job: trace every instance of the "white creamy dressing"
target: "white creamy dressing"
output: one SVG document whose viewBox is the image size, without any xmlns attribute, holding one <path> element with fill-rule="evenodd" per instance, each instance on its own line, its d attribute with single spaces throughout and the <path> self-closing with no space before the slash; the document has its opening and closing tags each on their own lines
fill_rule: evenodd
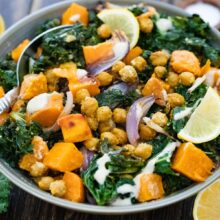
<svg viewBox="0 0 220 220">
<path fill-rule="evenodd" d="M 162 18 L 160 19 L 159 19 L 156 23 L 157 28 L 161 31 L 160 32 L 164 33 L 173 28 L 172 21 L 168 19 Z"/>
<path fill-rule="evenodd" d="M 106 167 L 106 163 L 110 161 L 111 161 L 111 160 L 108 154 L 104 154 L 101 158 L 98 159 L 96 163 L 97 163 L 98 167 L 98 168 L 94 175 L 95 180 L 101 185 L 104 184 L 105 181 L 107 176 L 108 176 L 110 172 Z"/>
<path fill-rule="evenodd" d="M 75 22 L 79 20 L 80 18 L 80 14 L 76 14 L 72 16 L 71 16 L 69 20 L 72 22 Z"/>
</svg>

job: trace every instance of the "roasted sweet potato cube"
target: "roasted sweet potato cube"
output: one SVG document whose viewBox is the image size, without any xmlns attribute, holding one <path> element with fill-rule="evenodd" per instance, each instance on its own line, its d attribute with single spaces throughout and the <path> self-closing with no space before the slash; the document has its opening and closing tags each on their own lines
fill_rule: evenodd
<svg viewBox="0 0 220 220">
<path fill-rule="evenodd" d="M 8 118 L 9 117 L 9 113 L 5 112 L 4 112 L 0 114 L 0 126 L 4 124 Z"/>
<path fill-rule="evenodd" d="M 189 142 L 181 144 L 176 153 L 172 164 L 172 168 L 176 171 L 186 176 L 190 179 L 194 181 L 199 182 L 205 181 L 207 177 L 211 174 L 211 170 L 213 169 L 214 165 L 213 161 L 200 149 L 198 148 L 193 144 Z"/>
<path fill-rule="evenodd" d="M 44 158 L 43 162 L 48 168 L 62 172 L 71 171 L 80 168 L 83 162 L 83 156 L 82 154 L 73 143 L 69 143 L 59 142 L 61 143 L 56 143 L 52 148 L 46 155 Z"/>
<path fill-rule="evenodd" d="M 22 53 L 26 47 L 29 43 L 30 41 L 27 39 L 26 39 L 22 42 L 13 50 L 12 51 L 11 56 L 12 54 L 12 59 L 17 62 L 19 59 Z"/>
<path fill-rule="evenodd" d="M 65 142 L 81 142 L 85 140 L 90 139 L 92 136 L 92 134 L 89 126 L 86 120 L 82 114 L 70 114 L 59 119 L 58 122 L 62 130 L 62 132 L 64 139 Z"/>
<path fill-rule="evenodd" d="M 141 174 L 140 179 L 140 189 L 138 197 L 138 201 L 140 202 L 144 202 L 156 199 L 162 198 L 164 194 L 164 192 L 162 180 L 161 176 L 160 176 L 157 174 Z"/>
<path fill-rule="evenodd" d="M 27 153 L 29 154 L 26 154 L 20 159 L 19 164 L 19 168 L 24 170 L 29 171 L 31 170 L 31 166 L 37 162 L 37 160 L 33 154 Z"/>
<path fill-rule="evenodd" d="M 4 95 L 5 94 L 4 89 L 1 85 L 0 88 L 0 97 L 1 99 Z"/>
</svg>

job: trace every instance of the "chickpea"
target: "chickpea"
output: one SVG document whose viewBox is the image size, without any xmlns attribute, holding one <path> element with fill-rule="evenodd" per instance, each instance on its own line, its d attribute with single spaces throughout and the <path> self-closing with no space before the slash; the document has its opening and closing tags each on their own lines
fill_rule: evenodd
<svg viewBox="0 0 220 220">
<path fill-rule="evenodd" d="M 181 95 L 177 93 L 171 93 L 169 94 L 168 95 L 168 102 L 171 108 L 173 108 L 177 106 L 182 106 L 185 102 L 185 98 Z"/>
<path fill-rule="evenodd" d="M 55 181 L 51 183 L 49 189 L 50 187 L 51 194 L 58 197 L 63 197 L 65 195 L 66 191 L 66 186 L 64 181 L 62 180 L 55 180 Z"/>
<path fill-rule="evenodd" d="M 115 122 L 114 124 L 113 120 L 110 119 L 110 120 L 102 122 L 99 123 L 99 132 L 101 133 L 105 132 L 110 131 L 115 127 Z"/>
<path fill-rule="evenodd" d="M 55 181 L 54 180 L 53 178 L 49 176 L 44 176 L 46 177 L 42 177 L 38 183 L 39 188 L 43 190 L 48 191 L 50 188 L 50 184 Z"/>
<path fill-rule="evenodd" d="M 129 65 L 126 65 L 126 66 L 122 68 L 119 72 L 120 78 L 121 76 L 122 81 L 129 83 L 135 83 L 137 81 L 138 77 L 136 70 L 134 69 L 135 68 Z"/>
<path fill-rule="evenodd" d="M 164 78 L 167 73 L 167 71 L 165 67 L 161 66 L 157 66 L 154 68 L 154 72 L 158 78 Z"/>
<path fill-rule="evenodd" d="M 125 109 L 121 108 L 115 108 L 113 112 L 113 120 L 117 123 L 124 123 L 126 122 L 127 112 Z"/>
<path fill-rule="evenodd" d="M 117 145 L 118 143 L 118 139 L 113 133 L 109 132 L 104 132 L 102 133 L 101 134 L 101 140 L 108 139 L 109 143 L 112 145 Z"/>
<path fill-rule="evenodd" d="M 104 24 L 102 24 L 99 28 L 98 26 L 97 32 L 99 36 L 100 37 L 104 39 L 109 38 L 111 35 L 111 30 L 109 26 L 110 25 Z"/>
<path fill-rule="evenodd" d="M 112 72 L 115 73 L 119 73 L 120 70 L 124 67 L 125 67 L 125 63 L 121 61 L 119 61 L 115 63 L 112 67 Z"/>
<path fill-rule="evenodd" d="M 145 33 L 151 33 L 153 29 L 154 25 L 151 19 L 150 18 L 140 17 L 139 16 L 138 23 L 139 21 L 140 30 Z"/>
<path fill-rule="evenodd" d="M 110 108 L 107 106 L 101 106 L 103 107 L 99 107 L 97 111 L 97 120 L 100 122 L 106 121 L 110 120 L 112 116 L 112 112 Z"/>
<path fill-rule="evenodd" d="M 154 52 L 150 55 L 150 59 L 151 61 L 154 66 L 165 66 L 167 63 L 169 58 L 169 54 L 163 51 L 157 51 L 155 52 Z"/>
<path fill-rule="evenodd" d="M 93 130 L 96 131 L 98 127 L 98 122 L 96 118 L 94 117 L 86 117 L 89 127 Z"/>
<path fill-rule="evenodd" d="M 127 151 L 125 152 L 123 153 L 128 156 L 133 154 L 135 150 L 135 147 L 134 146 L 130 144 L 127 144 L 122 147 Z"/>
<path fill-rule="evenodd" d="M 151 140 L 156 136 L 156 132 L 148 126 L 144 124 L 140 124 L 140 136 L 142 140 L 146 140 L 147 141 Z"/>
<path fill-rule="evenodd" d="M 101 72 L 97 77 L 97 78 L 99 81 L 101 86 L 107 86 L 111 84 L 113 80 L 113 76 L 110 74 L 106 72 Z"/>
<path fill-rule="evenodd" d="M 162 127 L 166 126 L 167 122 L 168 122 L 168 118 L 167 118 L 166 114 L 165 114 L 161 112 L 157 112 L 153 114 L 152 119 L 153 122 Z"/>
<path fill-rule="evenodd" d="M 90 94 L 88 90 L 86 89 L 81 89 L 77 91 L 75 97 L 75 101 L 80 104 L 81 104 L 82 101 L 86 99 L 84 98 L 90 97 Z"/>
<path fill-rule="evenodd" d="M 146 68 L 147 64 L 146 60 L 142 57 L 140 56 L 139 56 L 135 58 L 131 61 L 131 65 L 138 71 L 142 71 Z"/>
<path fill-rule="evenodd" d="M 37 162 L 33 164 L 30 169 L 30 175 L 34 177 L 38 177 L 44 175 L 47 171 L 48 170 L 46 166 L 42 163 L 41 162 Z"/>
<path fill-rule="evenodd" d="M 169 72 L 167 79 L 167 83 L 172 87 L 174 87 L 178 85 L 179 81 L 179 75 L 173 72 Z"/>
<path fill-rule="evenodd" d="M 94 137 L 93 137 L 89 139 L 88 139 L 82 143 L 84 144 L 84 145 L 88 150 L 93 151 L 97 150 L 97 147 L 99 143 L 99 139 Z"/>
<path fill-rule="evenodd" d="M 118 144 L 126 144 L 128 140 L 127 137 L 127 133 L 122 129 L 117 128 L 113 128 L 111 132 L 116 136 L 118 140 Z"/>
<path fill-rule="evenodd" d="M 88 116 L 93 116 L 95 115 L 98 108 L 98 103 L 96 99 L 91 97 L 88 97 L 84 100 L 83 100 L 81 104 L 82 104 L 81 107 L 81 112 L 86 114 Z"/>
<path fill-rule="evenodd" d="M 190 86 L 194 83 L 195 79 L 195 77 L 193 73 L 189 72 L 183 72 L 179 75 L 180 81 L 180 83 L 186 86 Z"/>
<path fill-rule="evenodd" d="M 145 160 L 147 159 L 151 156 L 153 147 L 152 146 L 152 145 L 145 143 L 139 143 L 137 147 L 135 148 L 134 155 L 141 158 Z"/>
</svg>

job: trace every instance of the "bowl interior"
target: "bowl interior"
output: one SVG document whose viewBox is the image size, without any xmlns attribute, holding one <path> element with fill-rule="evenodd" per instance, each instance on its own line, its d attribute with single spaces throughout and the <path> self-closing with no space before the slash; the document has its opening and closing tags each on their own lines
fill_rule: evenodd
<svg viewBox="0 0 220 220">
<path fill-rule="evenodd" d="M 41 190 L 35 185 L 31 179 L 26 177 L 23 173 L 18 170 L 12 168 L 4 161 L 0 159 L 0 171 L 5 175 L 16 185 L 31 194 L 41 199 L 59 206 L 84 212 L 106 214 L 121 214 L 139 212 L 159 208 L 179 201 L 191 196 L 201 190 L 220 176 L 220 167 L 203 183 L 199 184 L 195 184 L 178 192 L 159 200 L 146 203 L 120 207 L 104 207 L 86 204 L 81 204 L 72 202 L 51 196 L 50 194 Z M 72 1 L 65 1 L 43 9 L 23 19 L 8 29 L 0 39 L 0 57 L 3 57 L 19 43 L 26 38 L 33 38 L 36 28 L 46 20 L 52 18 L 60 16 Z M 127 0 L 111 0 L 112 3 L 116 3 L 122 5 L 129 5 L 140 2 L 146 2 L 150 5 L 154 6 L 158 11 L 168 13 L 166 14 L 172 15 L 189 16 L 183 10 L 167 4 L 159 2 L 142 0 L 143 1 Z M 87 6 L 89 8 L 93 8 L 98 1 L 99 0 L 79 0 L 77 1 L 73 1 Z M 213 43 L 220 48 L 220 35 L 218 31 L 213 29 L 212 32 Z"/>
</svg>

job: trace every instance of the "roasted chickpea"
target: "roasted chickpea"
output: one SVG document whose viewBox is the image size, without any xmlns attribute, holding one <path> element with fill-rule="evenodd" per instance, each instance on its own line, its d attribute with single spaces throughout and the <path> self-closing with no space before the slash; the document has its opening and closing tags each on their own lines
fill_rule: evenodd
<svg viewBox="0 0 220 220">
<path fill-rule="evenodd" d="M 91 97 L 87 97 L 86 99 L 82 101 L 81 106 L 81 112 L 87 115 L 88 116 L 93 116 L 95 115 L 98 108 L 98 103 L 96 99 Z"/>
<path fill-rule="evenodd" d="M 195 77 L 193 73 L 189 72 L 183 72 L 179 75 L 180 83 L 186 86 L 191 86 L 194 82 L 195 81 Z"/>
<path fill-rule="evenodd" d="M 115 63 L 112 67 L 112 72 L 115 73 L 119 73 L 120 70 L 124 67 L 125 67 L 125 63 L 121 61 L 119 61 Z"/>
<path fill-rule="evenodd" d="M 100 122 L 106 121 L 110 120 L 112 116 L 112 112 L 110 108 L 107 106 L 101 106 L 103 107 L 99 107 L 97 111 L 97 120 Z"/>
<path fill-rule="evenodd" d="M 168 122 L 168 118 L 167 118 L 166 114 L 165 114 L 161 112 L 157 112 L 155 113 L 154 113 L 152 117 L 152 121 L 162 127 L 166 126 L 167 122 Z"/>
<path fill-rule="evenodd" d="M 120 78 L 121 76 L 122 81 L 129 83 L 135 83 L 137 80 L 138 76 L 136 71 L 133 66 L 127 65 L 126 66 L 122 68 L 119 72 Z"/>
<path fill-rule="evenodd" d="M 121 108 L 115 108 L 113 112 L 113 120 L 117 123 L 124 123 L 126 122 L 127 112 L 125 109 Z"/>
<path fill-rule="evenodd" d="M 100 37 L 104 39 L 109 38 L 111 35 L 111 27 L 110 29 L 109 25 L 105 24 L 102 24 L 99 28 L 98 26 L 97 32 L 99 36 Z"/>
<path fill-rule="evenodd" d="M 111 118 L 110 120 L 102 122 L 99 123 L 99 132 L 102 133 L 107 131 L 111 131 L 115 126 L 115 124 Z"/>
<path fill-rule="evenodd" d="M 173 108 L 177 106 L 182 106 L 185 102 L 185 98 L 181 95 L 177 93 L 171 93 L 169 94 L 168 95 L 168 102 L 171 108 Z"/>
<path fill-rule="evenodd" d="M 80 104 L 83 100 L 85 100 L 86 97 L 90 97 L 90 94 L 88 90 L 86 89 L 81 89 L 77 91 L 75 95 L 75 101 Z"/>
<path fill-rule="evenodd" d="M 43 177 L 39 180 L 38 185 L 40 189 L 47 191 L 49 191 L 50 187 L 50 184 L 55 181 L 54 180 L 53 178 L 49 176 L 44 176 L 46 177 Z"/>
<path fill-rule="evenodd" d="M 127 151 L 123 153 L 128 156 L 128 155 L 132 155 L 134 153 L 135 149 L 135 147 L 134 146 L 130 144 L 127 144 L 122 147 Z"/>
<path fill-rule="evenodd" d="M 101 134 L 101 140 L 108 139 L 109 143 L 112 145 L 117 145 L 118 143 L 118 139 L 113 133 L 109 132 L 104 132 L 102 133 Z"/>
<path fill-rule="evenodd" d="M 131 61 L 131 65 L 138 71 L 142 71 L 146 68 L 147 64 L 146 60 L 142 57 L 140 56 L 139 56 L 135 58 Z"/>
<path fill-rule="evenodd" d="M 95 131 L 96 130 L 97 130 L 99 124 L 96 118 L 94 117 L 86 117 L 88 124 L 91 129 Z"/>
<path fill-rule="evenodd" d="M 152 146 L 152 145 L 145 143 L 139 143 L 137 147 L 136 147 L 134 151 L 134 155 L 141 158 L 145 160 L 149 158 L 151 156 L 153 147 Z"/>
<path fill-rule="evenodd" d="M 30 175 L 34 177 L 38 177 L 44 175 L 47 171 L 48 170 L 46 166 L 42 163 L 41 162 L 37 162 L 33 164 L 30 169 Z"/>
<path fill-rule="evenodd" d="M 93 137 L 89 139 L 88 139 L 82 143 L 84 144 L 84 145 L 88 150 L 93 151 L 97 150 L 97 147 L 99 143 L 99 139 L 94 137 Z"/>
<path fill-rule="evenodd" d="M 102 72 L 96 77 L 99 81 L 101 86 L 107 86 L 111 84 L 113 80 L 113 76 L 110 74 L 106 72 Z"/>
<path fill-rule="evenodd" d="M 153 29 L 154 25 L 151 19 L 150 18 L 140 17 L 139 16 L 138 23 L 139 21 L 140 30 L 145 33 L 151 33 Z"/>
<path fill-rule="evenodd" d="M 167 71 L 165 67 L 163 66 L 157 66 L 154 68 L 154 72 L 158 78 L 164 78 L 167 73 Z"/>
<path fill-rule="evenodd" d="M 113 128 L 111 132 L 116 136 L 118 140 L 118 141 L 119 146 L 120 144 L 124 145 L 122 144 L 126 144 L 128 139 L 127 138 L 127 133 L 122 129 L 117 128 Z"/>
<path fill-rule="evenodd" d="M 57 180 L 51 183 L 49 189 L 50 187 L 51 194 L 58 197 L 63 197 L 65 195 L 66 191 L 66 186 L 64 181 L 62 180 Z"/>
<path fill-rule="evenodd" d="M 145 141 L 151 140 L 156 136 L 156 132 L 148 126 L 144 124 L 140 124 L 140 136 L 142 140 L 147 140 Z"/>
<path fill-rule="evenodd" d="M 151 61 L 154 66 L 165 66 L 167 63 L 169 58 L 169 54 L 163 51 L 157 51 L 155 52 L 154 52 L 150 55 L 150 59 Z"/>
<path fill-rule="evenodd" d="M 167 83 L 172 87 L 174 87 L 178 85 L 179 81 L 179 75 L 173 72 L 169 72 L 167 79 Z"/>
</svg>

